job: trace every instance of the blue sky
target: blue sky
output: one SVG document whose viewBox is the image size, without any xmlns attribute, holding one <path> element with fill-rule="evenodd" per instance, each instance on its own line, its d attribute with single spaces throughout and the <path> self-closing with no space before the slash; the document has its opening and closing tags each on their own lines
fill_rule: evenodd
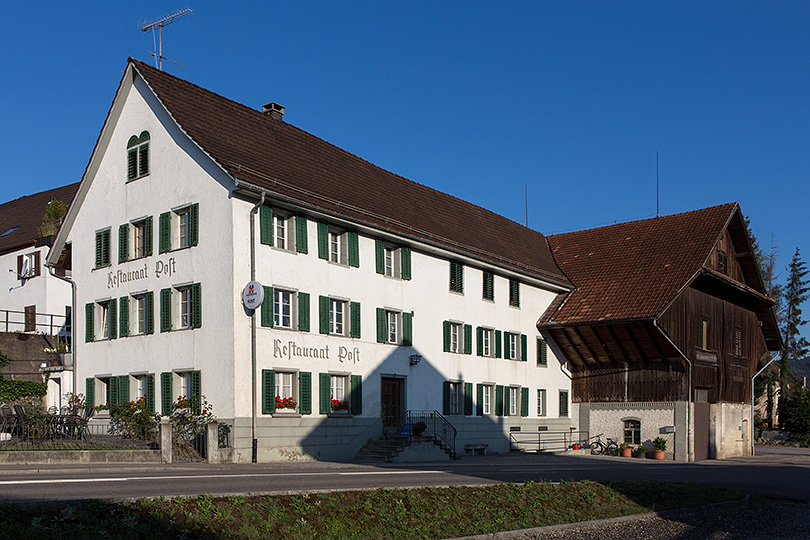
<svg viewBox="0 0 810 540">
<path fill-rule="evenodd" d="M 287 107 L 285 120 L 384 168 L 485 207 L 524 224 L 526 217 L 524 186 L 528 186 L 528 225 L 548 235 L 656 215 L 656 151 L 659 155 L 661 215 L 738 200 L 764 248 L 773 234 L 780 250 L 782 275 L 796 246 L 808 259 L 807 214 L 810 129 L 810 5 L 806 2 L 338 2 L 232 2 L 188 0 L 194 12 L 164 29 L 164 54 L 188 67 L 164 63 L 164 70 L 254 108 L 274 100 Z M 187 4 L 144 0 L 137 2 L 17 2 L 5 7 L 0 60 L 0 202 L 81 179 L 129 55 L 149 62 L 154 36 L 140 31 L 139 23 L 165 15 Z"/>
</svg>

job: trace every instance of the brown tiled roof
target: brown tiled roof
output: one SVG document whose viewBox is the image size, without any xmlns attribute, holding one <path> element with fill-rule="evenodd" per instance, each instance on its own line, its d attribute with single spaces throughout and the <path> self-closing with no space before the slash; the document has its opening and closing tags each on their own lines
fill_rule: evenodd
<svg viewBox="0 0 810 540">
<path fill-rule="evenodd" d="M 735 202 L 723 205 L 667 216 L 624 223 L 598 228 L 550 236 L 548 240 L 558 265 L 569 276 L 576 289 L 570 293 L 559 308 L 547 311 L 542 322 L 546 324 L 575 324 L 657 317 L 703 267 L 733 214 L 739 208 Z"/>
<path fill-rule="evenodd" d="M 555 263 L 543 235 L 488 210 L 391 173 L 287 123 L 235 102 L 130 58 L 131 62 L 184 131 L 230 174 L 237 179 L 268 190 L 269 194 L 289 198 L 307 207 L 448 249 L 452 251 L 565 285 L 571 284 Z"/>
<path fill-rule="evenodd" d="M 13 231 L 0 237 L 0 253 L 6 253 L 27 246 L 35 244 L 38 237 L 37 228 L 42 225 L 42 220 L 47 207 L 51 200 L 57 199 L 65 203 L 66 208 L 70 205 L 79 186 L 79 182 L 65 186 L 22 197 L 0 205 L 0 236 L 13 229 Z"/>
</svg>

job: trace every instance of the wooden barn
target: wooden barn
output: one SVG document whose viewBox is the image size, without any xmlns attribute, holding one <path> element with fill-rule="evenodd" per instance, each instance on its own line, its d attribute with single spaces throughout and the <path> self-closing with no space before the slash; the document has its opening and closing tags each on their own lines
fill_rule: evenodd
<svg viewBox="0 0 810 540">
<path fill-rule="evenodd" d="M 766 353 L 782 346 L 771 299 L 766 296 L 739 205 L 732 203 L 705 209 L 547 237 L 557 262 L 577 287 L 572 292 L 560 295 L 539 320 L 538 328 L 565 363 L 572 380 L 572 406 L 578 409 L 580 428 L 638 446 L 661 436 L 667 440 L 669 457 L 686 461 L 750 454 L 750 407 L 751 379 Z"/>
</svg>

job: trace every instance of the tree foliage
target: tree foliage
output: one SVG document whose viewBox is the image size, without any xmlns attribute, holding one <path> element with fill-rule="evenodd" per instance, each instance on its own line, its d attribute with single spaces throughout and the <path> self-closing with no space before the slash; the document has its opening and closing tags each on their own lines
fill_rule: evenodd
<svg viewBox="0 0 810 540">
<path fill-rule="evenodd" d="M 802 317 L 802 305 L 808 297 L 808 281 L 806 277 L 808 270 L 806 264 L 801 258 L 798 247 L 788 267 L 788 279 L 784 289 L 784 304 L 783 315 L 781 319 L 781 328 L 784 344 L 780 360 L 780 404 L 784 401 L 786 405 L 790 398 L 790 363 L 807 355 L 809 343 L 800 333 L 800 327 L 807 322 Z M 787 411 L 781 404 L 779 412 L 780 423 L 785 423 Z"/>
</svg>

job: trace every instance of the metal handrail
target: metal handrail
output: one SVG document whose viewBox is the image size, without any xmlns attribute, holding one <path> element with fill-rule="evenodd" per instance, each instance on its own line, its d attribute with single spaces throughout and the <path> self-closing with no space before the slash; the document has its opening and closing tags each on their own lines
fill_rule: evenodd
<svg viewBox="0 0 810 540">
<path fill-rule="evenodd" d="M 26 326 L 26 312 L 13 310 L 0 309 L 0 327 L 4 328 L 4 332 L 10 332 L 12 327 L 18 328 L 22 331 L 36 331 L 41 327 L 47 330 L 48 335 L 70 337 L 69 318 L 65 315 L 45 313 L 34 313 L 33 330 L 25 330 Z M 23 317 L 10 317 L 10 315 L 20 315 Z M 44 322 L 40 322 L 43 317 L 46 318 Z"/>
<path fill-rule="evenodd" d="M 590 440 L 589 431 L 576 431 L 568 430 L 566 431 L 545 431 L 532 433 L 524 432 L 516 432 L 510 433 L 510 450 L 531 451 L 541 452 L 542 451 L 560 451 L 569 449 L 576 444 L 583 448 L 588 447 Z"/>
<path fill-rule="evenodd" d="M 383 428 L 389 454 L 398 441 L 405 437 L 410 441 L 416 436 L 429 437 L 439 441 L 449 448 L 452 456 L 456 456 L 455 444 L 457 429 L 441 414 L 437 411 L 413 411 L 409 410 L 400 416 L 394 424 Z"/>
</svg>

